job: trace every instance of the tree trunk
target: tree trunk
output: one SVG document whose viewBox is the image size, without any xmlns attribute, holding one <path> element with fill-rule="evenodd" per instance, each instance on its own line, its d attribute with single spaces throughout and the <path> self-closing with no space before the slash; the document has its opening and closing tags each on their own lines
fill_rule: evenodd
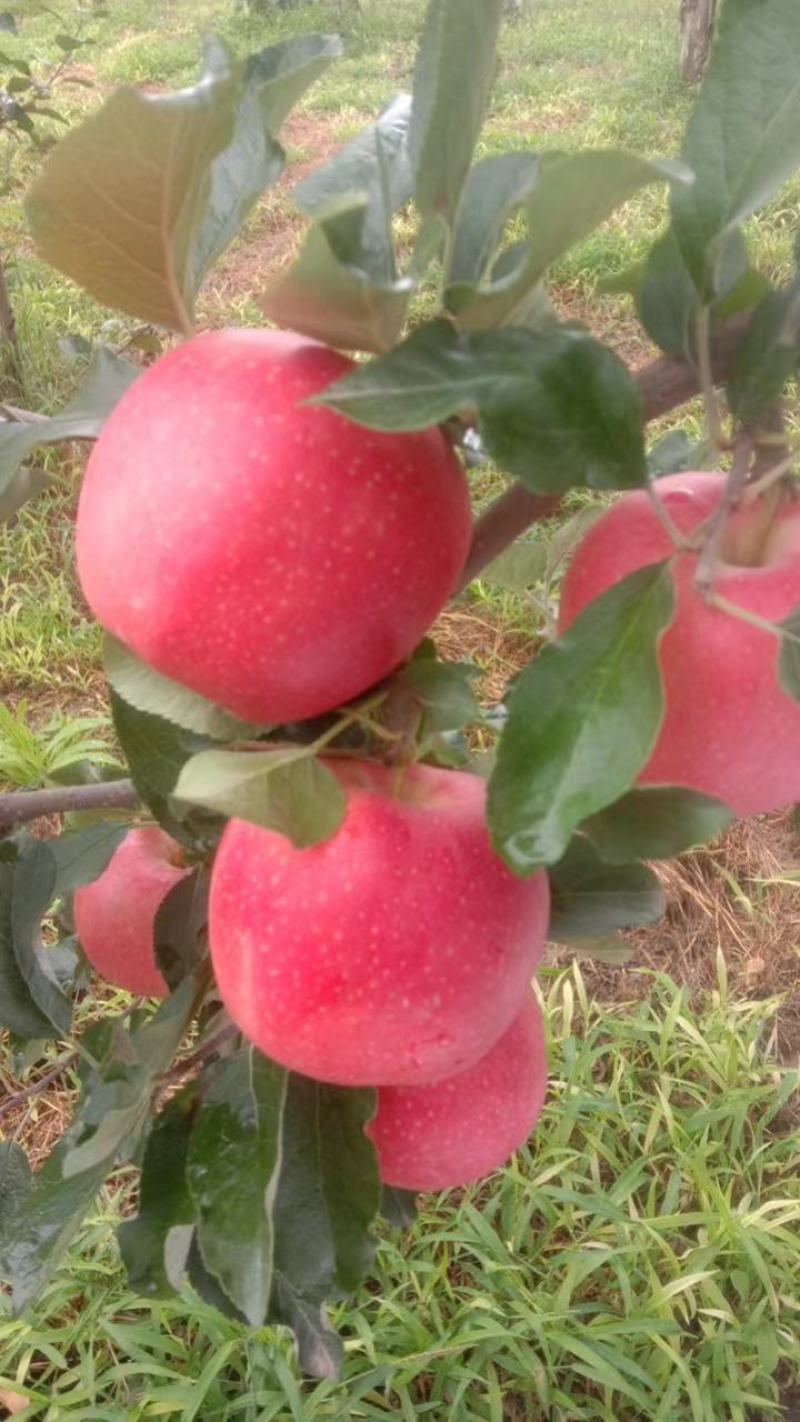
<svg viewBox="0 0 800 1422">
<path fill-rule="evenodd" d="M 713 38 L 717 4 L 717 0 L 681 0 L 680 23 L 680 69 L 683 80 L 691 84 L 699 82 L 705 70 Z"/>
<path fill-rule="evenodd" d="M 22 391 L 22 375 L 21 358 L 14 317 L 6 280 L 2 253 L 0 253 L 0 375 L 4 372 L 12 379 L 16 390 Z"/>
</svg>

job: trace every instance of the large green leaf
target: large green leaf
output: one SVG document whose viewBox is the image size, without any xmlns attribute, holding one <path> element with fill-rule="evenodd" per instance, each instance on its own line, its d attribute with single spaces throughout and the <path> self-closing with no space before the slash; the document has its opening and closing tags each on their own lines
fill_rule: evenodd
<svg viewBox="0 0 800 1422">
<path fill-rule="evenodd" d="M 664 913 L 664 896 L 656 877 L 645 865 L 634 861 L 614 866 L 603 861 L 592 844 L 580 834 L 571 840 L 562 860 L 549 871 L 551 899 L 550 937 L 555 941 L 597 939 L 621 929 L 652 923 Z"/>
<path fill-rule="evenodd" d="M 148 1137 L 142 1165 L 137 1216 L 121 1223 L 117 1232 L 120 1250 L 132 1286 L 143 1294 L 164 1296 L 179 1289 L 182 1281 L 196 1212 L 189 1188 L 186 1173 L 190 1135 L 199 1100 L 199 1083 L 193 1080 L 172 1097 L 156 1119 Z"/>
<path fill-rule="evenodd" d="M 71 893 L 83 885 L 93 882 L 103 873 L 119 845 L 130 831 L 130 825 L 110 821 L 93 825 L 81 830 L 65 832 L 48 842 L 48 848 L 55 861 L 56 869 L 55 892 L 60 896 Z"/>
<path fill-rule="evenodd" d="M 178 93 L 151 95 L 129 88 L 119 89 L 99 110 L 65 136 L 48 159 L 28 199 L 28 218 L 41 256 L 104 303 L 145 321 L 185 332 L 192 328 L 196 293 L 209 266 L 237 232 L 260 193 L 281 171 L 284 156 L 274 137 L 286 110 L 341 48 L 332 37 L 309 36 L 300 41 L 273 47 L 239 64 L 219 40 L 207 42 L 203 75 L 194 87 Z"/>
<path fill-rule="evenodd" d="M 171 989 L 177 988 L 184 979 L 198 969 L 207 952 L 207 939 L 209 872 L 207 866 L 200 866 L 173 886 L 159 905 L 154 922 L 154 944 L 156 963 Z"/>
<path fill-rule="evenodd" d="M 308 847 L 328 839 L 341 825 L 345 809 L 345 794 L 333 773 L 305 748 L 294 750 L 266 750 L 262 752 L 204 751 L 188 761 L 181 771 L 174 793 L 175 798 L 189 804 L 201 805 L 217 813 L 251 822 L 285 835 L 298 847 Z"/>
<path fill-rule="evenodd" d="M 312 34 L 293 38 L 250 56 L 244 65 L 232 139 L 227 148 L 213 161 L 207 208 L 192 251 L 191 287 L 196 291 L 215 260 L 239 232 L 260 194 L 280 176 L 286 156 L 275 138 L 287 112 L 330 63 L 343 53 L 338 37 Z"/>
<path fill-rule="evenodd" d="M 12 483 L 22 462 L 36 447 L 71 440 L 96 439 L 110 411 L 140 373 L 137 366 L 101 347 L 94 354 L 81 387 L 73 398 L 58 415 L 27 420 L 0 422 L 0 500 L 12 492 Z M 38 471 L 24 471 L 28 487 L 15 485 L 16 492 L 5 509 L 0 504 L 0 516 L 10 516 L 26 498 L 40 492 L 45 485 Z"/>
<path fill-rule="evenodd" d="M 670 228 L 652 247 L 643 268 L 636 294 L 636 304 L 639 317 L 648 334 L 666 352 L 693 363 L 696 359 L 697 320 L 701 305 L 697 289 L 686 264 L 674 229 Z M 749 269 L 747 249 L 740 228 L 733 228 L 725 234 L 718 245 L 714 269 L 714 287 L 718 297 L 710 313 L 716 322 L 734 314 L 736 293 L 752 283 L 753 275 Z"/>
<path fill-rule="evenodd" d="M 542 304 L 541 283 L 549 267 L 569 249 L 584 238 L 643 186 L 668 180 L 685 180 L 691 175 L 681 165 L 665 160 L 646 160 L 621 150 L 607 149 L 566 154 L 554 153 L 540 155 L 537 180 L 523 202 L 529 236 L 503 255 L 483 287 L 471 295 L 468 287 L 456 286 L 448 295 L 448 304 L 464 329 L 539 324 L 547 319 L 547 308 Z M 498 191 L 489 194 L 501 217 L 503 198 Z M 520 181 L 524 175 L 523 155 L 511 155 L 520 165 Z M 489 163 L 503 161 L 495 158 L 477 166 L 476 174 Z M 469 183 L 465 195 L 465 210 L 472 190 Z M 531 320 L 531 301 L 539 321 Z"/>
<path fill-rule="evenodd" d="M 734 415 L 746 427 L 755 429 L 768 412 L 800 365 L 800 282 L 796 281 L 784 291 L 772 292 L 763 297 L 755 309 L 736 355 L 728 387 L 728 399 Z"/>
<path fill-rule="evenodd" d="M 420 40 L 416 65 L 409 145 L 414 168 L 416 201 L 424 216 L 438 214 L 453 219 L 481 129 L 495 69 L 495 53 L 504 0 L 429 0 L 424 28 Z"/>
<path fill-rule="evenodd" d="M 562 636 L 545 648 L 516 681 L 508 703 L 508 713 L 489 790 L 489 822 L 494 845 L 516 872 L 524 874 L 559 861 L 577 825 L 626 793 L 652 751 L 663 716 L 663 694 L 658 657 L 658 641 L 673 617 L 674 591 L 668 563 L 660 563 L 635 571 L 591 603 Z"/>
<path fill-rule="evenodd" d="M 667 786 L 646 786 L 635 789 L 582 823 L 581 831 L 589 837 L 603 860 L 611 864 L 624 864 L 636 859 L 669 859 L 713 838 L 729 825 L 733 817 L 731 810 L 720 801 L 683 787 Z"/>
<path fill-rule="evenodd" d="M 41 944 L 40 922 L 55 897 L 56 863 L 47 843 L 24 837 L 13 860 L 0 862 L 0 1024 L 24 1038 L 51 1038 L 68 1033 L 71 1022 L 71 1004 L 60 988 Z"/>
<path fill-rule="evenodd" d="M 260 303 L 271 321 L 340 348 L 378 352 L 391 350 L 402 328 L 413 283 L 408 278 L 379 280 L 369 273 L 374 263 L 372 206 L 368 196 L 345 196 L 325 212 L 310 228 L 296 262 L 272 281 Z"/>
<path fill-rule="evenodd" d="M 800 9 L 795 0 L 726 0 L 721 12 L 716 41 L 703 86 L 686 131 L 681 155 L 697 176 L 692 188 L 672 190 L 673 223 L 686 264 L 705 302 L 717 295 L 714 276 L 719 241 L 723 234 L 759 209 L 787 180 L 800 162 L 800 72 L 796 61 L 800 46 Z"/>
<path fill-rule="evenodd" d="M 481 283 L 491 267 L 506 223 L 511 215 L 520 208 L 535 188 L 539 174 L 539 158 L 537 154 L 521 152 L 490 156 L 475 164 L 469 172 L 458 213 L 446 278 L 447 287 L 446 300 L 451 310 L 456 311 L 475 287 Z"/>
<path fill-rule="evenodd" d="M 115 637 L 107 633 L 104 638 L 103 651 L 104 670 L 111 686 L 128 705 L 140 711 L 155 715 L 184 729 L 217 740 L 229 740 L 251 736 L 261 729 L 242 721 L 203 697 L 160 673 L 140 659 Z"/>
<path fill-rule="evenodd" d="M 162 717 L 137 709 L 112 690 L 110 699 L 114 727 L 128 763 L 132 780 L 139 795 L 158 820 L 171 833 L 180 833 L 180 827 L 170 812 L 168 803 L 184 765 L 189 759 L 212 743 L 209 738 L 187 730 Z"/>
<path fill-rule="evenodd" d="M 323 215 L 348 195 L 361 194 L 367 198 L 367 209 L 361 236 L 361 259 L 368 275 L 380 282 L 393 282 L 397 273 L 392 241 L 391 216 L 412 196 L 413 182 L 407 143 L 411 109 L 411 97 L 401 93 L 390 103 L 377 120 L 347 145 L 327 163 L 315 170 L 295 187 L 292 196 L 300 209 L 313 218 Z"/>
<path fill-rule="evenodd" d="M 581 332 L 563 328 L 544 333 L 515 329 L 459 334 L 449 322 L 439 321 L 421 327 L 387 356 L 361 366 L 330 387 L 316 400 L 371 428 L 386 430 L 417 430 L 464 412 L 477 412 L 484 446 L 499 465 L 535 491 L 553 493 L 582 485 L 600 489 L 630 488 L 644 483 L 646 469 L 639 391 L 622 362 L 609 350 Z"/>
</svg>

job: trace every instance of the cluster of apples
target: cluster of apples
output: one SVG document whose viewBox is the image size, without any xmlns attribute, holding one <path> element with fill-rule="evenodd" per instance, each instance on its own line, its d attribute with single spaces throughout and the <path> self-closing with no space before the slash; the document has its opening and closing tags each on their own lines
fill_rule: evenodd
<svg viewBox="0 0 800 1422">
<path fill-rule="evenodd" d="M 328 348 L 284 332 L 228 331 L 205 334 L 170 352 L 140 378 L 116 408 L 93 452 L 82 489 L 77 526 L 78 571 L 86 598 L 101 623 L 153 667 L 252 722 L 272 724 L 309 719 L 360 695 L 407 659 L 451 594 L 463 568 L 470 532 L 469 496 L 462 468 L 440 430 L 394 436 L 367 431 L 308 400 L 353 366 Z M 484 782 L 463 772 L 330 760 L 346 794 L 346 819 L 330 841 L 298 851 L 284 837 L 241 821 L 229 822 L 212 870 L 210 949 L 221 999 L 244 1034 L 272 1059 L 321 1081 L 378 1088 L 377 1114 L 369 1127 L 386 1184 L 435 1190 L 476 1178 L 500 1164 L 529 1134 L 542 1106 L 547 1078 L 542 1023 L 529 987 L 545 939 L 549 905 L 547 876 L 518 880 L 492 852 L 486 829 Z M 800 797 L 800 710 L 777 682 L 777 638 L 704 602 L 694 586 L 698 554 L 688 550 L 673 556 L 677 614 L 659 649 L 667 709 L 659 740 L 640 781 L 683 785 L 717 796 L 745 815 Z M 153 919 L 163 897 L 184 872 L 172 843 L 158 828 L 133 829 L 103 875 L 76 895 L 76 926 L 88 955 L 101 974 L 133 991 L 156 995 L 166 991 L 153 956 Z M 749 503 L 729 521 L 717 576 L 718 592 L 762 620 L 780 621 L 800 602 L 800 506 L 789 504 L 771 521 Z M 563 588 L 562 630 L 598 595 L 632 570 L 676 553 L 644 493 L 626 495 L 596 523 L 575 555 Z M 661 495 L 675 526 L 688 536 L 712 514 L 722 494 L 723 475 L 689 473 L 661 481 Z"/>
</svg>

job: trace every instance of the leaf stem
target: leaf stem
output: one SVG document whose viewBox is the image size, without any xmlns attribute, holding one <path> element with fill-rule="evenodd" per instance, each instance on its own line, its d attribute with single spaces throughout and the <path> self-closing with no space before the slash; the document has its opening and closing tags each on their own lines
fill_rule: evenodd
<svg viewBox="0 0 800 1422">
<path fill-rule="evenodd" d="M 724 531 L 730 514 L 742 497 L 749 472 L 753 449 L 753 439 L 745 434 L 739 440 L 734 455 L 733 464 L 725 485 L 722 497 L 708 524 L 695 575 L 695 585 L 700 595 L 707 600 L 712 587 Z"/>
</svg>

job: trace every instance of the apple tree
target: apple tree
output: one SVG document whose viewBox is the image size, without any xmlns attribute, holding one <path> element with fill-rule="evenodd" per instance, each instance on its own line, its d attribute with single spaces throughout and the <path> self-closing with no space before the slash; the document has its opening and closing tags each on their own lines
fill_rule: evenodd
<svg viewBox="0 0 800 1422">
<path fill-rule="evenodd" d="M 752 263 L 743 227 L 800 165 L 797 0 L 726 0 L 710 64 L 676 158 L 646 158 L 616 149 L 475 156 L 491 94 L 504 0 L 429 0 L 411 94 L 394 96 L 368 129 L 292 190 L 308 225 L 296 258 L 256 294 L 268 322 L 249 331 L 197 330 L 202 283 L 286 161 L 279 134 L 289 110 L 342 49 L 337 38 L 309 33 L 241 59 L 210 40 L 196 87 L 171 95 L 121 89 L 54 147 L 27 199 L 31 232 L 40 256 L 103 303 L 153 330 L 160 357 L 134 364 L 99 345 L 71 404 L 50 419 L 11 414 L 0 426 L 0 508 L 6 518 L 43 488 L 36 448 L 64 440 L 93 442 L 77 512 L 77 571 L 86 601 L 105 629 L 105 672 L 125 773 L 81 763 L 46 790 L 0 796 L 0 1022 L 18 1042 L 70 1041 L 82 1086 L 72 1125 L 36 1175 L 15 1143 L 0 1146 L 0 1271 L 22 1311 L 43 1287 L 103 1182 L 124 1164 L 139 1167 L 138 1213 L 120 1226 L 119 1245 L 133 1285 L 148 1295 L 190 1288 L 245 1325 L 288 1324 L 305 1370 L 335 1374 L 341 1347 L 326 1318 L 325 1301 L 355 1291 L 369 1270 L 376 1220 L 408 1221 L 416 1192 L 480 1177 L 529 1136 L 545 1096 L 542 1020 L 528 989 L 546 938 L 584 951 L 662 913 L 660 887 L 649 865 L 712 837 L 732 819 L 800 799 L 800 513 L 785 400 L 800 359 L 798 279 L 776 288 Z M 669 222 L 640 265 L 620 278 L 660 356 L 635 374 L 582 324 L 560 318 L 546 290 L 551 265 L 647 184 L 666 191 Z M 517 586 L 537 581 L 548 549 L 570 552 L 557 631 L 492 708 L 477 704 L 472 666 L 439 659 L 434 622 L 446 601 L 480 575 Z M 129 1011 L 72 1035 L 73 997 L 86 989 L 86 964 L 136 995 Z M 675 431 L 647 451 L 645 426 L 701 394 L 709 428 L 701 446 Z M 475 519 L 464 464 L 491 460 L 508 484 Z M 573 489 L 616 497 L 592 524 L 556 515 Z M 25 825 L 56 813 L 63 833 L 43 839 Z M 535 522 L 555 519 L 534 543 L 523 536 Z"/>
</svg>

